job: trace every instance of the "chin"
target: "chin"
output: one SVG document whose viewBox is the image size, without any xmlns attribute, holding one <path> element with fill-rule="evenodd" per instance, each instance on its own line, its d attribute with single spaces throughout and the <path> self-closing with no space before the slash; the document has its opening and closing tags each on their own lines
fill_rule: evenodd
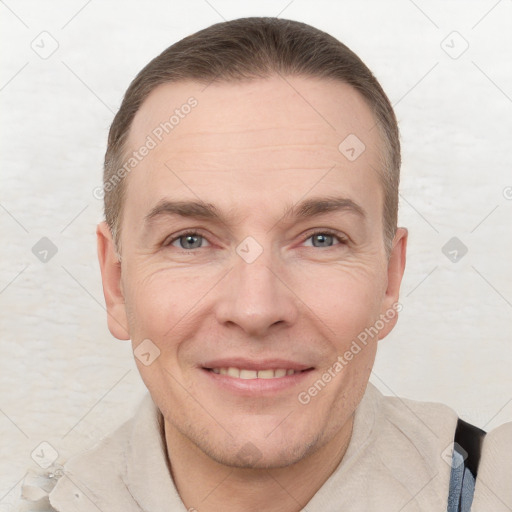
<svg viewBox="0 0 512 512">
<path fill-rule="evenodd" d="M 228 445 L 226 451 L 221 451 L 222 445 L 218 443 L 214 446 L 202 447 L 198 447 L 212 459 L 219 463 L 229 467 L 244 469 L 275 469 L 287 467 L 299 462 L 312 452 L 318 444 L 318 436 L 309 443 L 304 443 L 304 437 L 299 436 L 297 440 L 278 438 L 270 442 L 268 438 L 240 440 L 236 442 L 231 441 Z"/>
</svg>

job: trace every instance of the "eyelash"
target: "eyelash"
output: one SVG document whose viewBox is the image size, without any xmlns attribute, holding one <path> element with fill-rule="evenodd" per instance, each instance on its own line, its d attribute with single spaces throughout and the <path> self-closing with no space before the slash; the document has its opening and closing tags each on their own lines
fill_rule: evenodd
<svg viewBox="0 0 512 512">
<path fill-rule="evenodd" d="M 320 234 L 325 235 L 331 236 L 340 243 L 335 245 L 322 248 L 325 249 L 330 249 L 335 247 L 338 245 L 346 245 L 348 242 L 348 238 L 340 234 L 335 231 L 328 229 L 320 229 L 313 231 L 309 232 L 302 242 L 304 242 L 310 239 L 315 236 Z M 205 239 L 207 239 L 205 235 L 198 231 L 191 230 L 179 234 L 174 236 L 170 239 L 166 238 L 162 244 L 163 247 L 170 247 L 173 243 L 181 238 L 189 236 L 199 236 Z M 195 250 L 201 249 L 202 248 L 194 249 L 190 249 L 178 248 L 185 252 L 191 252 Z M 311 247 L 315 248 L 314 246 Z"/>
</svg>

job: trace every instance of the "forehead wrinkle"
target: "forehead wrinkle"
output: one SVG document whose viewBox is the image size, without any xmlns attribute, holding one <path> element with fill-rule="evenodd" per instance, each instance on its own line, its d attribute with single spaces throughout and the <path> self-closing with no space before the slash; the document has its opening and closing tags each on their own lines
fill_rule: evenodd
<svg viewBox="0 0 512 512">
<path fill-rule="evenodd" d="M 167 157 L 176 157 L 181 158 L 198 155 L 203 157 L 239 154 L 244 155 L 251 154 L 283 154 L 284 157 L 289 151 L 297 155 L 306 154 L 317 156 L 339 155 L 338 145 L 340 137 L 325 137 L 323 133 L 310 130 L 307 135 L 303 133 L 298 135 L 284 129 L 277 132 L 273 131 L 261 130 L 257 136 L 244 136 L 242 132 L 226 134 L 219 132 L 211 132 L 206 135 L 197 132 L 188 134 L 171 134 L 175 137 L 169 139 L 157 152 L 167 154 Z"/>
</svg>

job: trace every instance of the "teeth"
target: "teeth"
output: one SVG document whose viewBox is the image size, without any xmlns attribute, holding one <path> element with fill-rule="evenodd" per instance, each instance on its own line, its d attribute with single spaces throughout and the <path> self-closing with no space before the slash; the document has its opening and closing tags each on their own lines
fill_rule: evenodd
<svg viewBox="0 0 512 512">
<path fill-rule="evenodd" d="M 239 373 L 241 379 L 253 379 L 257 378 L 257 371 L 241 369 Z"/>
<path fill-rule="evenodd" d="M 239 378 L 240 376 L 240 370 L 236 368 L 233 367 L 229 367 L 227 370 L 227 375 L 231 377 L 234 377 Z"/>
<path fill-rule="evenodd" d="M 255 371 L 257 370 L 241 369 L 234 367 L 227 368 L 212 368 L 211 371 L 216 374 L 227 375 L 231 377 L 243 379 L 266 379 L 281 378 L 288 375 L 292 375 L 299 372 L 292 369 L 270 369 Z"/>
</svg>

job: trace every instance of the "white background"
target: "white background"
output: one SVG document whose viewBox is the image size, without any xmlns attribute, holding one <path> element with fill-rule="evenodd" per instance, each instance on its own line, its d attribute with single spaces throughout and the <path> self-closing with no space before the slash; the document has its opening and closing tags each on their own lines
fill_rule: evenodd
<svg viewBox="0 0 512 512">
<path fill-rule="evenodd" d="M 134 363 L 129 343 L 115 340 L 107 329 L 95 244 L 95 226 L 102 218 L 102 205 L 91 193 L 100 184 L 107 132 L 127 85 L 144 64 L 174 42 L 213 23 L 245 16 L 277 16 L 307 22 L 334 35 L 357 53 L 377 76 L 395 106 L 402 133 L 403 161 L 399 222 L 410 229 L 408 260 L 402 291 L 403 310 L 397 328 L 381 343 L 372 381 L 386 394 L 447 403 L 463 418 L 488 430 L 512 419 L 511 323 L 512 301 L 511 256 L 512 172 L 511 139 L 512 131 L 512 4 L 510 0 L 449 1 L 274 1 L 240 2 L 220 0 L 179 2 L 91 1 L 80 0 L 47 2 L 6 0 L 0 4 L 2 18 L 0 100 L 2 105 L 0 218 L 2 231 L 0 284 L 1 340 L 0 375 L 0 510 L 8 510 L 27 468 L 36 466 L 29 453 L 44 440 L 57 449 L 60 461 L 97 441 L 130 416 L 145 390 Z M 56 245 L 58 253 L 46 263 L 39 262 L 31 248 L 44 236 Z M 468 247 L 467 254 L 454 263 L 440 250 L 454 235 Z M 59 43 L 56 52 L 44 60 L 30 46 L 52 45 L 46 31 Z M 453 58 L 467 43 L 469 47 L 459 58 Z"/>
</svg>

